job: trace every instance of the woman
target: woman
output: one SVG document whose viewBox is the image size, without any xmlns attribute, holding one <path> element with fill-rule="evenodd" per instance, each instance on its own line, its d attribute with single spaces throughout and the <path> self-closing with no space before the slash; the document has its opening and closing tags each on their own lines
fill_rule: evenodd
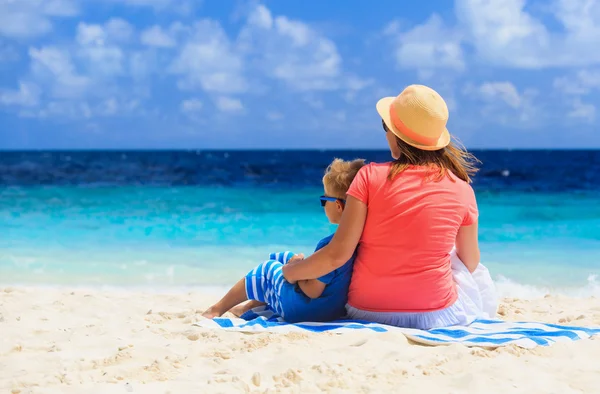
<svg viewBox="0 0 600 394">
<path fill-rule="evenodd" d="M 471 273 L 477 268 L 480 258 L 478 242 L 478 211 L 474 192 L 470 185 L 471 177 L 476 171 L 474 157 L 463 149 L 453 144 L 446 126 L 448 115 L 447 105 L 439 94 L 432 89 L 421 85 L 413 85 L 406 88 L 399 96 L 383 98 L 377 104 L 377 110 L 382 119 L 393 162 L 381 164 L 371 163 L 360 170 L 348 191 L 346 207 L 335 235 L 330 243 L 303 261 L 294 261 L 282 268 L 285 279 L 293 283 L 299 280 L 317 278 L 343 265 L 350 257 L 358 246 L 348 298 L 347 310 L 349 317 L 403 327 L 426 329 L 456 325 L 467 325 L 473 320 L 468 301 L 461 298 L 452 277 L 450 254 L 454 246 L 458 256 Z"/>
</svg>

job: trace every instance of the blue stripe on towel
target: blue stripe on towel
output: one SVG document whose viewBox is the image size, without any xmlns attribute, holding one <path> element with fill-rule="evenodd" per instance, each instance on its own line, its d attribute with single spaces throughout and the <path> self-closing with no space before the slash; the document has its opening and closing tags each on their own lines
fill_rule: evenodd
<svg viewBox="0 0 600 394">
<path fill-rule="evenodd" d="M 446 345 L 456 343 L 461 343 L 467 346 L 496 347 L 514 344 L 521 347 L 528 348 L 539 346 L 546 346 L 559 341 L 571 341 L 588 338 L 595 335 L 600 335 L 600 328 L 570 326 L 533 322 L 506 322 L 498 320 L 477 320 L 468 327 L 452 327 L 428 330 L 407 329 L 363 321 L 353 320 L 341 320 L 325 323 L 309 322 L 294 324 L 284 323 L 280 317 L 267 307 L 260 307 L 243 314 L 243 319 L 217 318 L 213 320 L 205 319 L 195 323 L 196 326 L 244 332 L 313 332 L 318 333 L 325 332 L 342 333 L 350 331 L 363 330 L 375 332 L 399 331 L 414 342 L 430 345 Z"/>
<path fill-rule="evenodd" d="M 235 327 L 231 320 L 227 319 L 219 319 L 215 321 L 218 323 L 222 328 L 231 328 Z"/>
<path fill-rule="evenodd" d="M 570 330 L 575 330 L 582 331 L 591 336 L 599 334 L 598 333 L 598 329 L 586 327 L 569 327 Z M 566 326 L 557 325 L 549 323 L 546 323 L 547 326 L 559 329 L 564 329 Z"/>
</svg>

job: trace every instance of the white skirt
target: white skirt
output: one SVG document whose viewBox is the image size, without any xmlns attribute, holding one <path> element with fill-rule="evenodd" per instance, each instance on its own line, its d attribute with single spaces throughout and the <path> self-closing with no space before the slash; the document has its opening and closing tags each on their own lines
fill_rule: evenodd
<svg viewBox="0 0 600 394">
<path fill-rule="evenodd" d="M 486 267 L 480 264 L 472 275 L 453 250 L 451 254 L 451 261 L 453 277 L 457 287 L 458 298 L 454 304 L 444 309 L 430 312 L 376 312 L 360 310 L 349 305 L 346 306 L 348 316 L 353 319 L 363 320 L 407 328 L 429 329 L 453 326 L 457 325 L 466 326 L 470 324 L 476 319 L 489 319 L 495 317 L 498 303 L 494 284 Z"/>
</svg>

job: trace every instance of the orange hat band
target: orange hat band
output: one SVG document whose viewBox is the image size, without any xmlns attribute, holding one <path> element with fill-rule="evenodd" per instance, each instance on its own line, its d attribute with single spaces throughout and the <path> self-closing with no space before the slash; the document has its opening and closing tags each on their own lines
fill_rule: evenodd
<svg viewBox="0 0 600 394">
<path fill-rule="evenodd" d="M 420 144 L 430 146 L 434 146 L 438 141 L 439 137 L 429 137 L 419 134 L 415 132 L 404 124 L 393 109 L 393 104 L 390 107 L 390 119 L 394 127 L 400 131 L 404 135 L 414 141 Z"/>
</svg>

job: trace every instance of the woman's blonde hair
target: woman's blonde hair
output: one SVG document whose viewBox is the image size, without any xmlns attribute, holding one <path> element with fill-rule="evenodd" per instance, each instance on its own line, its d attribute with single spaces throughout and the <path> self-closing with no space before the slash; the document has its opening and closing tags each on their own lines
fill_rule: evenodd
<svg viewBox="0 0 600 394">
<path fill-rule="evenodd" d="M 336 158 L 327 168 L 322 180 L 325 188 L 328 192 L 333 194 L 333 197 L 344 199 L 346 198 L 346 194 L 351 184 L 359 170 L 365 165 L 365 159 L 357 159 L 350 161 L 346 161 Z"/>
<path fill-rule="evenodd" d="M 419 149 L 410 145 L 396 137 L 397 145 L 400 151 L 400 156 L 393 163 L 388 176 L 389 181 L 393 179 L 411 165 L 418 166 L 429 166 L 431 170 L 429 179 L 436 181 L 440 181 L 446 176 L 453 180 L 449 173 L 450 172 L 460 179 L 468 183 L 472 183 L 472 178 L 478 170 L 476 164 L 481 162 L 477 158 L 466 150 L 462 145 L 452 142 L 444 148 L 434 151 L 427 151 Z M 382 123 L 387 132 L 390 132 L 385 123 Z"/>
</svg>

